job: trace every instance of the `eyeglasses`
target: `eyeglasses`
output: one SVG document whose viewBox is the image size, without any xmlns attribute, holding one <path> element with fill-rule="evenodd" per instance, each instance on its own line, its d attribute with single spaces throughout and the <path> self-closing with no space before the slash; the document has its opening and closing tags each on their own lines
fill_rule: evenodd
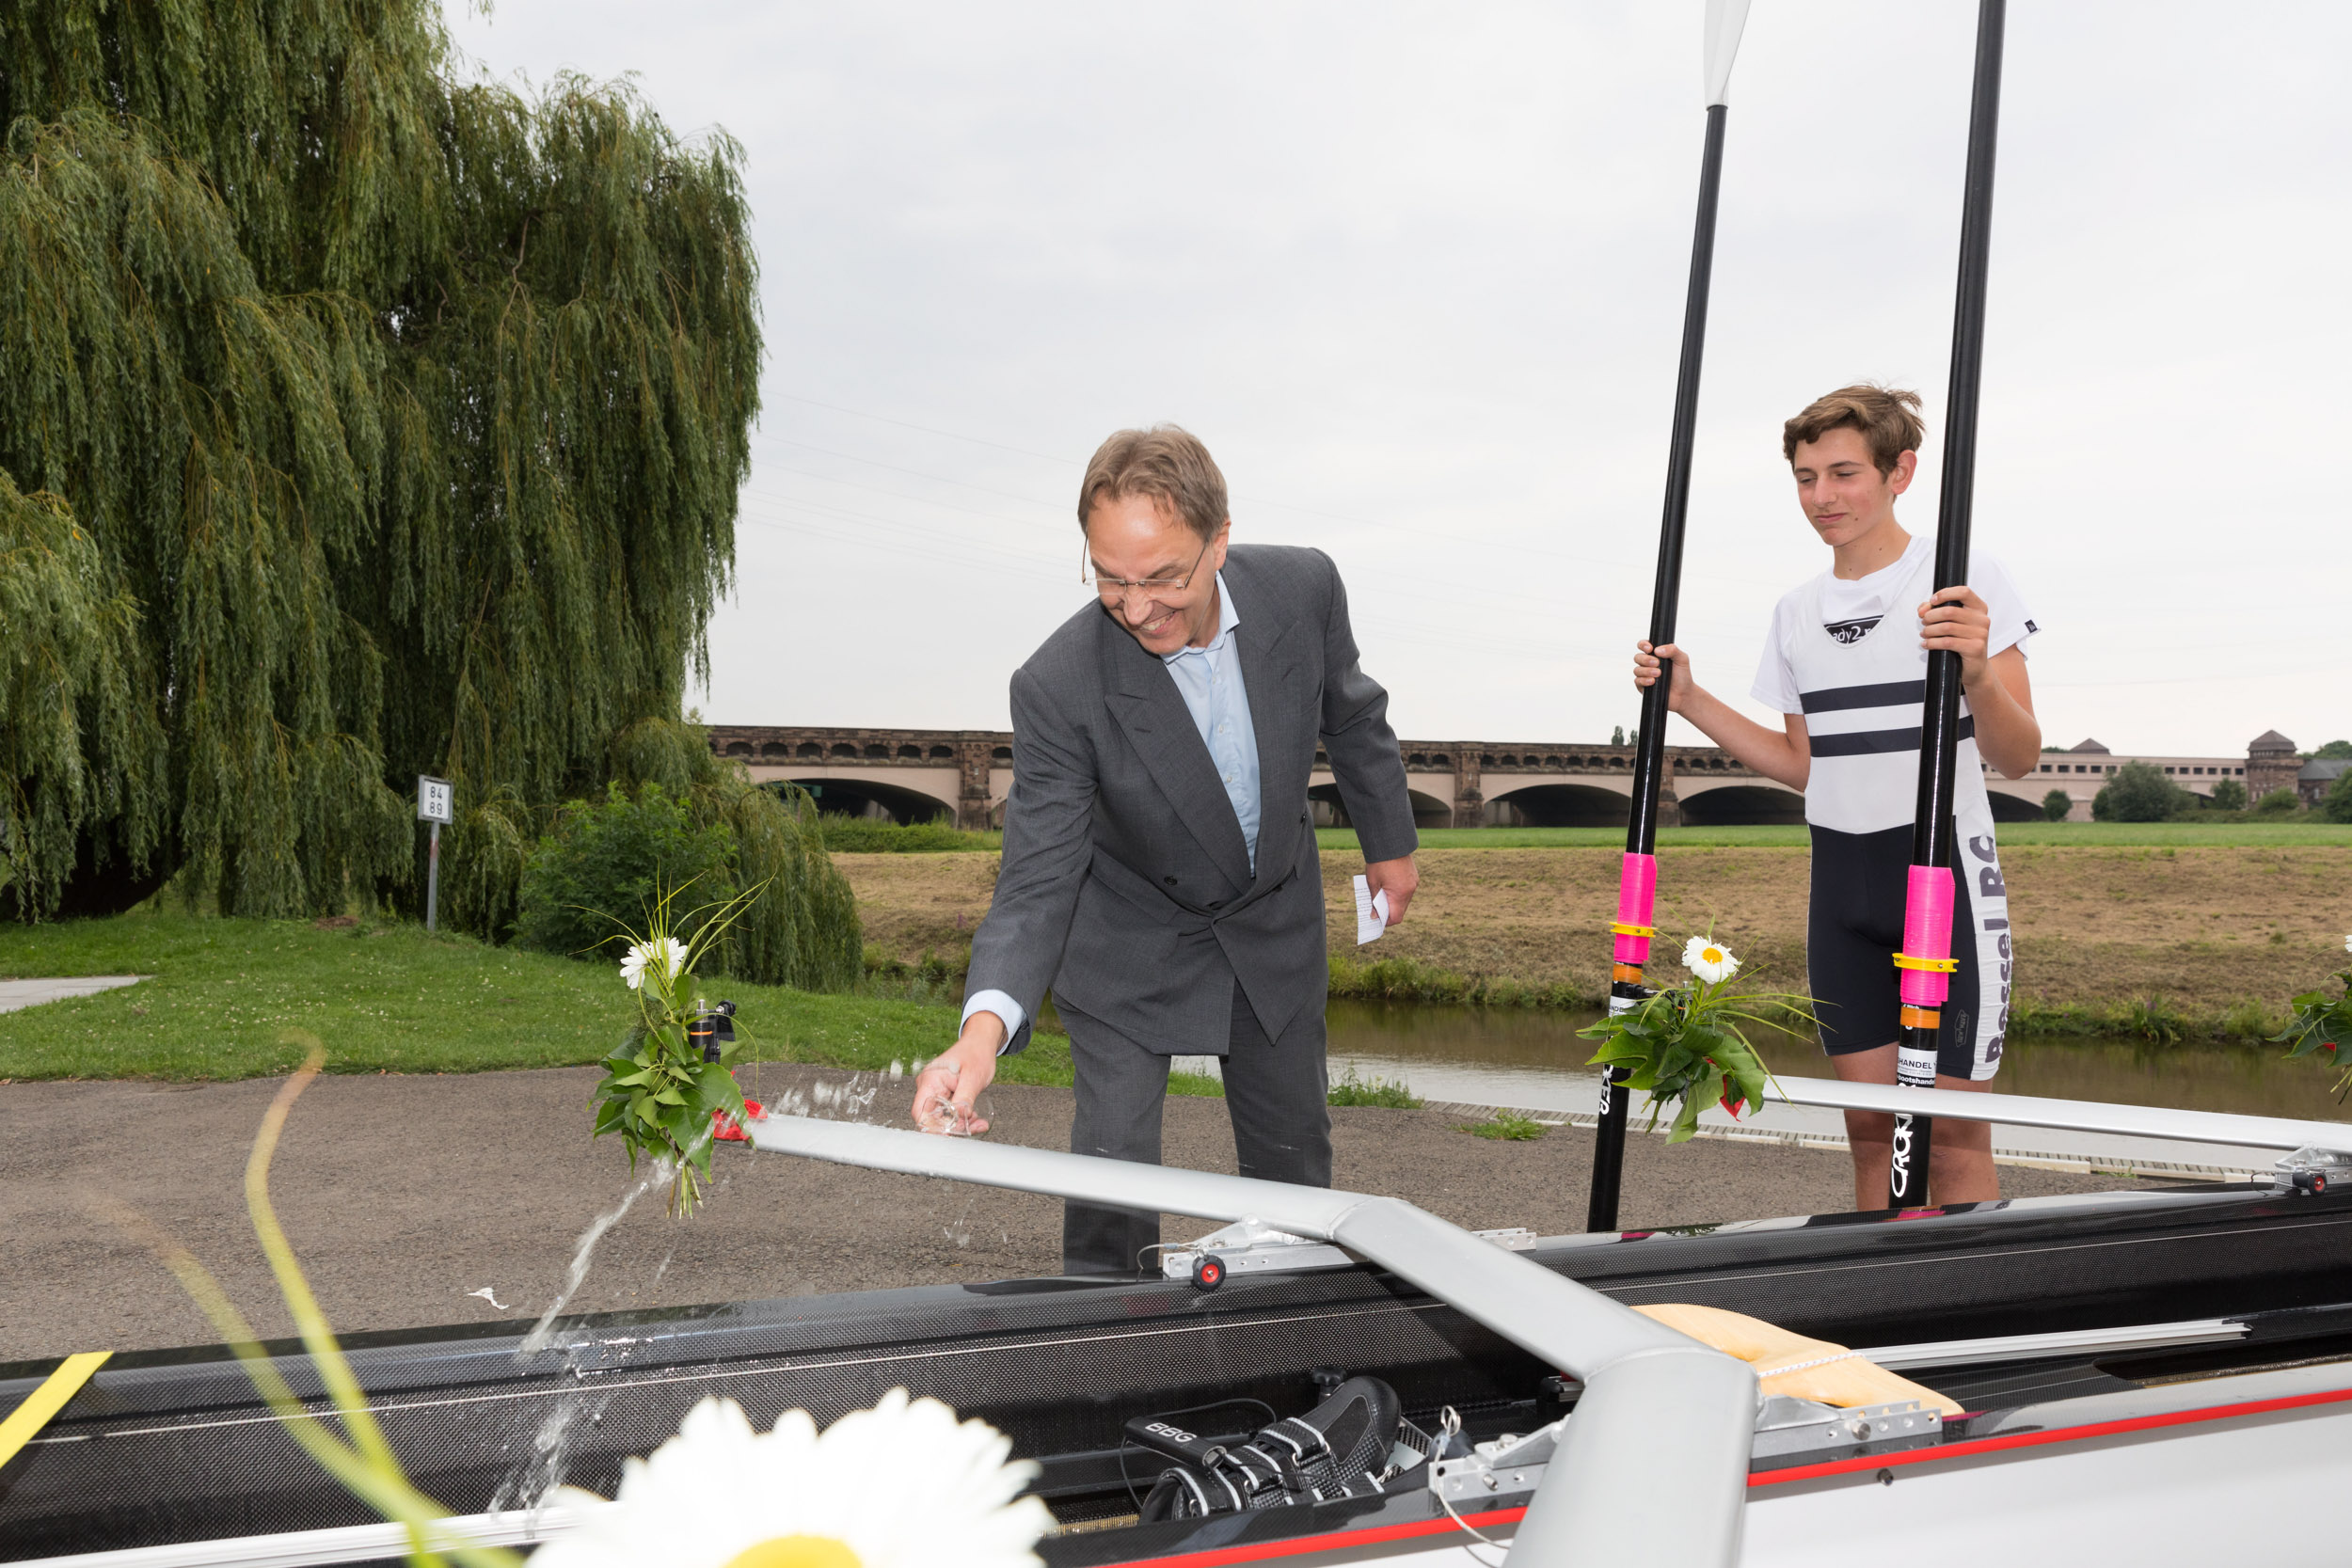
<svg viewBox="0 0 2352 1568">
<path fill-rule="evenodd" d="M 1191 565 L 1182 577 L 1128 579 L 1099 574 L 1091 559 L 1090 550 L 1082 543 L 1081 581 L 1105 597 L 1122 597 L 1135 590 L 1180 592 L 1187 588 L 1196 576 L 1209 547 L 1215 540 L 1206 541 Z"/>
</svg>

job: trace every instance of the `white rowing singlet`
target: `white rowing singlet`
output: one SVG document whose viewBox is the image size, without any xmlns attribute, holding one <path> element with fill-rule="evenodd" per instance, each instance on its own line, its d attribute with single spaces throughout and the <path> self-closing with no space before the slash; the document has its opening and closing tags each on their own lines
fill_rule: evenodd
<svg viewBox="0 0 2352 1568">
<path fill-rule="evenodd" d="M 1917 607 L 1931 595 L 1934 542 L 1915 538 L 1901 561 L 1863 582 L 1877 591 L 1874 603 L 1856 606 L 1851 584 L 1836 584 L 1847 602 L 1824 607 L 1826 572 L 1783 598 L 1754 694 L 1804 719 L 1812 757 L 1804 800 L 1816 861 L 1808 942 L 1812 987 L 1817 998 L 1835 1002 L 1824 1038 L 1833 1051 L 1879 1045 L 1894 1037 L 1891 946 L 1900 939 L 1901 891 L 1916 800 L 1928 656 L 1919 643 Z M 1963 964 L 1947 1022 L 1942 1072 L 1982 1080 L 1993 1075 L 2001 1054 L 2013 966 L 2006 892 L 1972 715 L 1963 694 L 1954 784 L 1956 912 L 1954 954 Z M 2020 644 L 2034 629 L 1998 562 L 1980 556 L 1971 566 L 1972 585 L 1992 611 L 1991 653 Z"/>
</svg>

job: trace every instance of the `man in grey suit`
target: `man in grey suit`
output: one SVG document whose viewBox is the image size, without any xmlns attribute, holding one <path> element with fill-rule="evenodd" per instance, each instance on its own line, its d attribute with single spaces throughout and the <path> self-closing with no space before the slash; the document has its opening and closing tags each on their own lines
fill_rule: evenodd
<svg viewBox="0 0 2352 1568">
<path fill-rule="evenodd" d="M 1338 571 L 1320 550 L 1231 544 L 1225 482 L 1203 445 L 1167 425 L 1113 435 L 1090 462 L 1078 498 L 1089 579 L 1101 600 L 1065 623 L 1013 676 L 1014 772 L 993 906 L 976 935 L 961 1037 L 918 1078 L 915 1120 L 930 1132 L 984 1132 L 972 1108 L 1001 1053 L 1022 1050 L 1048 988 L 1072 1039 L 1077 1086 L 1073 1151 L 1158 1164 L 1169 1055 L 1219 1054 L 1242 1174 L 1328 1187 L 1330 1153 L 1324 1007 L 1327 987 L 1324 892 L 1307 791 L 1320 740 L 1391 922 L 1402 919 L 1417 884 L 1414 819 L 1384 689 L 1361 672 Z M 1158 1215 L 1072 1203 L 1065 1212 L 1064 1272 L 1075 1275 L 1135 1274 L 1159 1235 Z"/>
</svg>

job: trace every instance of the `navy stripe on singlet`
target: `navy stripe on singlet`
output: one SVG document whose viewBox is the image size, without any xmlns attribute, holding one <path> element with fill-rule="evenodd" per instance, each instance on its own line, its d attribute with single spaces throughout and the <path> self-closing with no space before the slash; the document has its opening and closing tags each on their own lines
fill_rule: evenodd
<svg viewBox="0 0 2352 1568">
<path fill-rule="evenodd" d="M 1926 682 L 1921 679 L 1823 689 L 1800 694 L 1803 711 L 1809 713 L 1924 703 Z"/>
<path fill-rule="evenodd" d="M 1836 757 L 1919 751 L 1922 744 L 1922 725 L 1906 728 L 1812 736 L 1808 737 L 1810 754 L 1815 757 Z M 1962 720 L 1958 733 L 1958 739 L 1972 739 L 1974 733 L 1973 715 Z"/>
</svg>

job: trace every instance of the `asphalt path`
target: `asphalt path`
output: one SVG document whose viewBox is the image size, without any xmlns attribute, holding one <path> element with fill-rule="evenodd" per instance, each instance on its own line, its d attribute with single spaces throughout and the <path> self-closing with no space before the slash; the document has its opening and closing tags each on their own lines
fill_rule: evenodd
<svg viewBox="0 0 2352 1568">
<path fill-rule="evenodd" d="M 276 1159 L 271 1191 L 328 1318 L 342 1333 L 536 1317 L 560 1295 L 583 1229 L 620 1204 L 634 1184 L 620 1145 L 588 1137 L 593 1068 L 466 1075 L 321 1077 L 294 1107 Z M 265 1338 L 293 1332 L 247 1218 L 241 1182 L 253 1135 L 279 1080 L 234 1083 L 74 1082 L 0 1085 L 0 1361 L 215 1342 L 219 1337 L 121 1214 L 127 1208 L 202 1259 Z M 623 1309 L 1057 1273 L 1060 1206 L 1048 1199 L 726 1148 L 707 1207 L 689 1220 L 669 1218 L 659 1189 L 645 1194 L 606 1231 L 568 1310 Z M 1565 1128 L 1527 1143 L 1469 1137 L 1459 1113 L 1335 1107 L 1335 1182 L 1346 1188 L 1404 1197 L 1466 1227 L 1525 1226 L 1546 1235 L 1582 1228 L 1592 1134 Z M 1622 1219 L 1629 1228 L 1836 1211 L 1851 1206 L 1844 1154 L 1638 1135 L 1629 1140 Z M 863 1119 L 906 1126 L 912 1084 L 829 1069 L 771 1066 L 746 1070 L 771 1097 L 797 1089 Z M 1066 1148 L 1073 1097 L 1067 1089 L 1007 1086 L 990 1091 L 991 1138 L 1041 1148 Z M 1233 1148 L 1222 1101 L 1173 1097 L 1166 1117 L 1168 1164 L 1231 1172 Z M 2003 1167 L 2010 1196 L 2114 1188 L 2120 1180 Z M 1163 1234 L 1175 1242 L 1209 1227 L 1175 1218 Z"/>
</svg>

